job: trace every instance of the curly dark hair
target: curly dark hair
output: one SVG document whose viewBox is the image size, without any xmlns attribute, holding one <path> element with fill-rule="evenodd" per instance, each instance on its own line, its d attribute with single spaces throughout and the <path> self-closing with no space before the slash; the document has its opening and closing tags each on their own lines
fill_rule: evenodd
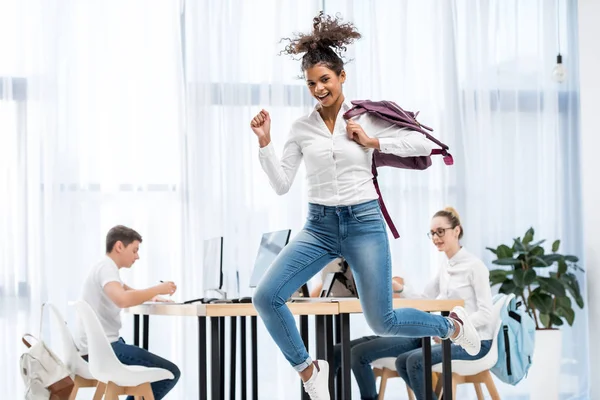
<svg viewBox="0 0 600 400">
<path fill-rule="evenodd" d="M 322 10 L 313 20 L 313 30 L 310 34 L 295 33 L 295 39 L 283 38 L 282 41 L 290 41 L 280 53 L 292 56 L 305 53 L 302 58 L 301 69 L 303 71 L 318 64 L 323 64 L 328 68 L 334 71 L 339 75 L 343 71 L 344 63 L 342 56 L 343 52 L 347 50 L 346 46 L 361 38 L 360 34 L 352 23 L 343 23 L 341 17 L 337 16 L 333 17 L 325 14 Z"/>
</svg>

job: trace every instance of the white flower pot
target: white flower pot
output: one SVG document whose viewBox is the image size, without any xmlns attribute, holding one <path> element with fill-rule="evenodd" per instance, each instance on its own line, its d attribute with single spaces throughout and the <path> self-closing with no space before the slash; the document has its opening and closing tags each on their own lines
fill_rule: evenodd
<svg viewBox="0 0 600 400">
<path fill-rule="evenodd" d="M 562 356 L 562 332 L 557 329 L 554 330 L 537 330 L 535 338 L 535 346 L 532 363 L 527 378 L 530 390 L 530 400 L 559 400 L 560 376 L 560 368 Z"/>
</svg>

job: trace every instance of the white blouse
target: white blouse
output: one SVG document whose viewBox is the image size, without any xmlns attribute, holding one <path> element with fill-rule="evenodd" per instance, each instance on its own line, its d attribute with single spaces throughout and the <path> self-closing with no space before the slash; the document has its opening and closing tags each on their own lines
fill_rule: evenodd
<svg viewBox="0 0 600 400">
<path fill-rule="evenodd" d="M 319 105 L 309 114 L 296 120 L 293 124 L 283 150 L 283 155 L 279 160 L 272 143 L 259 149 L 259 156 L 262 167 L 269 179 L 271 185 L 279 195 L 287 193 L 291 186 L 301 161 L 305 159 L 309 202 L 327 206 L 343 206 L 354 205 L 379 198 L 372 182 L 373 175 L 371 170 L 373 149 L 367 149 L 347 137 L 345 121 L 343 115 L 352 106 L 344 103 L 337 117 L 333 132 L 330 132 L 318 111 Z M 402 156 L 417 156 L 430 155 L 434 144 L 422 134 L 402 128 L 367 114 L 355 118 L 368 136 L 379 139 L 381 152 Z"/>
<path fill-rule="evenodd" d="M 463 247 L 450 259 L 442 255 L 437 275 L 426 287 L 422 297 L 434 299 L 463 299 L 470 320 L 477 330 L 482 341 L 493 339 L 495 323 L 492 319 L 492 298 L 489 277 L 489 270 L 481 260 L 470 253 Z"/>
</svg>

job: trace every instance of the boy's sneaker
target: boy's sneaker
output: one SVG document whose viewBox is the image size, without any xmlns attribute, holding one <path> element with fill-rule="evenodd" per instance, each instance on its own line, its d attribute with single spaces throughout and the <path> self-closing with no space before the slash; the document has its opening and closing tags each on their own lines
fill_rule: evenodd
<svg viewBox="0 0 600 400">
<path fill-rule="evenodd" d="M 460 331 L 457 337 L 451 340 L 455 343 L 463 348 L 469 355 L 474 356 L 480 352 L 481 346 L 481 342 L 480 337 L 477 331 L 470 321 L 464 307 L 456 306 L 449 315 L 449 318 L 457 321 L 460 326 Z"/>
<path fill-rule="evenodd" d="M 316 360 L 311 378 L 307 381 L 303 383 L 305 391 L 309 394 L 311 400 L 330 400 L 329 387 L 329 366 L 327 361 L 321 360 Z"/>
</svg>

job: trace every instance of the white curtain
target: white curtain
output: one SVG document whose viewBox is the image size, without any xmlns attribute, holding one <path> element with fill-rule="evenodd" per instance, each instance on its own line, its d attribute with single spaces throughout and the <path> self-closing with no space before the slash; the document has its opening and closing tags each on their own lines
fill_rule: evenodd
<svg viewBox="0 0 600 400">
<path fill-rule="evenodd" d="M 40 303 L 47 299 L 57 304 L 73 323 L 74 314 L 67 302 L 76 298 L 88 269 L 103 253 L 104 234 L 116 223 L 132 226 L 144 236 L 140 260 L 122 276 L 133 287 L 144 287 L 169 278 L 179 283 L 178 300 L 202 296 L 202 242 L 209 237 L 224 236 L 225 289 L 230 297 L 252 294 L 247 284 L 262 232 L 291 227 L 293 234 L 301 228 L 307 206 L 302 169 L 290 193 L 282 198 L 274 195 L 257 161 L 257 142 L 248 126 L 250 118 L 263 107 L 271 113 L 273 143 L 280 152 L 291 123 L 314 105 L 299 77 L 299 63 L 277 54 L 283 48 L 278 39 L 311 28 L 312 17 L 322 8 L 354 22 L 365 37 L 350 49 L 345 92 L 348 99 L 391 99 L 410 110 L 421 110 L 420 121 L 435 128 L 435 135 L 451 147 L 456 166 L 447 167 L 438 159 L 427 172 L 382 170 L 380 181 L 388 207 L 403 236 L 392 244 L 394 271 L 419 289 L 431 276 L 436 255 L 425 235 L 432 213 L 449 204 L 459 209 L 465 224 L 464 245 L 488 262 L 492 259 L 485 248 L 508 242 L 532 225 L 540 238 L 561 239 L 564 252 L 581 255 L 580 191 L 578 165 L 578 97 L 575 1 L 374 1 L 328 0 L 324 1 L 81 1 L 3 0 L 0 7 L 0 345 L 7 361 L 0 369 L 0 387 L 17 397 L 22 386 L 16 361 L 23 348 L 17 341 L 22 332 L 38 329 Z M 184 373 L 170 399 L 193 398 L 197 395 L 197 326 L 193 319 L 153 318 L 150 348 L 177 363 Z M 565 328 L 561 388 L 565 398 L 588 398 L 586 311 L 578 311 L 574 328 Z M 299 382 L 259 322 L 261 399 L 293 398 L 299 395 Z M 561 86 L 550 80 L 560 34 L 561 51 L 570 73 Z M 500 386 L 502 398 L 526 398 L 527 383 L 515 388 Z M 399 380 L 391 380 L 386 398 L 401 399 L 406 394 Z M 354 336 L 371 333 L 361 317 L 353 318 Z M 132 339 L 131 317 L 124 314 L 123 338 Z M 460 398 L 475 398 L 472 389 L 460 392 Z"/>
</svg>

